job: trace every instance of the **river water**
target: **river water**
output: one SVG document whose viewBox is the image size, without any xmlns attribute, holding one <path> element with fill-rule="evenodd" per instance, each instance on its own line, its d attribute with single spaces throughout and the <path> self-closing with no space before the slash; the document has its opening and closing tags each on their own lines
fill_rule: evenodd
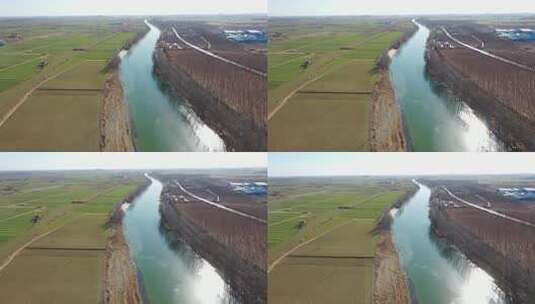
<svg viewBox="0 0 535 304">
<path fill-rule="evenodd" d="M 397 98 L 403 113 L 407 134 L 412 145 L 412 151 L 501 151 L 506 149 L 504 144 L 497 139 L 495 135 L 491 132 L 482 118 L 478 117 L 470 107 L 459 98 L 438 87 L 428 77 L 425 71 L 425 56 L 426 42 L 429 36 L 430 32 L 426 27 L 415 22 L 419 29 L 400 49 L 393 58 L 390 67 L 391 77 Z"/>
<path fill-rule="evenodd" d="M 157 78 L 153 74 L 153 54 L 160 32 L 156 27 L 147 22 L 146 23 L 150 28 L 149 32 L 130 49 L 122 58 L 119 70 L 122 83 L 128 103 L 135 135 L 135 144 L 138 151 L 225 151 L 225 146 L 223 141 L 216 133 L 200 120 L 196 114 L 191 110 L 183 100 L 175 100 L 163 91 Z"/>
<path fill-rule="evenodd" d="M 161 219 L 159 211 L 160 196 L 163 186 L 158 180 L 148 177 L 153 181 L 151 185 L 128 206 L 123 221 L 123 227 L 131 254 L 141 278 L 144 295 L 148 303 L 166 303 L 211 304 L 236 302 L 229 294 L 229 287 L 213 266 L 197 254 L 186 243 L 170 243 L 165 232 L 160 226 Z"/>
<path fill-rule="evenodd" d="M 392 228 L 394 242 L 399 253 L 402 266 L 409 278 L 414 289 L 414 295 L 419 303 L 448 304 L 497 304 L 506 303 L 503 293 L 497 286 L 494 280 L 490 275 L 467 259 L 462 253 L 455 248 L 446 244 L 432 233 L 429 215 L 429 202 L 431 190 L 424 185 L 417 183 L 420 188 L 414 196 L 405 203 L 403 207 L 395 213 Z"/>
</svg>

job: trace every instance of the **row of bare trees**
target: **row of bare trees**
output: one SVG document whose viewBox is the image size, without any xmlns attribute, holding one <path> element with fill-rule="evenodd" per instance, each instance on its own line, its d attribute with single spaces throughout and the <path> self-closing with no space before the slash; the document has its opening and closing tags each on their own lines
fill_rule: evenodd
<svg viewBox="0 0 535 304">
<path fill-rule="evenodd" d="M 467 50 L 448 50 L 443 53 L 445 58 L 460 72 L 474 82 L 481 88 L 497 98 L 502 103 L 527 119 L 535 122 L 535 73 L 520 69 L 509 64 L 488 58 Z"/>
<path fill-rule="evenodd" d="M 171 59 L 172 63 L 180 68 L 201 86 L 206 89 L 219 100 L 223 102 L 233 110 L 246 116 L 253 120 L 254 124 L 259 127 L 265 128 L 267 108 L 266 79 L 262 77 L 211 57 L 203 55 L 191 49 L 186 49 L 169 52 L 167 52 L 167 56 Z"/>
</svg>

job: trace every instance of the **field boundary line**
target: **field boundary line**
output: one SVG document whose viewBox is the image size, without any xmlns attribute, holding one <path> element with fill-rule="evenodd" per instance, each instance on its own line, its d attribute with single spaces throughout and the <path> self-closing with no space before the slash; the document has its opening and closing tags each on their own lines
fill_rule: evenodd
<svg viewBox="0 0 535 304">
<path fill-rule="evenodd" d="M 311 212 L 307 212 L 307 213 L 292 217 L 287 219 L 272 223 L 268 225 L 269 227 L 279 225 L 283 223 L 291 221 L 295 219 L 302 218 L 302 217 L 307 218 L 311 215 Z"/>
<path fill-rule="evenodd" d="M 359 59 L 353 59 L 346 62 L 340 66 L 336 66 L 331 68 L 327 68 L 323 73 L 316 77 L 307 81 L 292 91 L 285 97 L 283 99 L 268 115 L 268 122 L 289 100 L 303 89 L 314 82 L 319 80 L 324 77 L 328 74 L 342 68 L 345 65 L 354 62 L 363 62 Z M 336 60 L 339 57 L 334 57 L 331 62 Z"/>
<path fill-rule="evenodd" d="M 307 81 L 292 91 L 285 97 L 284 98 L 268 115 L 268 122 L 282 107 L 286 106 L 285 105 L 288 101 L 290 99 L 296 94 L 304 88 L 314 82 L 320 79 L 326 75 L 328 71 L 327 71 L 314 78 Z"/>
<path fill-rule="evenodd" d="M 41 208 L 35 208 L 29 211 L 18 214 L 4 219 L 0 219 L 0 222 L 4 222 L 15 218 L 19 217 L 36 212 L 41 210 Z"/>
<path fill-rule="evenodd" d="M 41 56 L 39 57 L 35 57 L 31 59 L 15 64 L 5 67 L 0 69 L 0 72 L 2 72 L 6 70 L 8 70 L 14 67 L 28 63 L 32 61 L 33 61 L 41 59 L 48 57 L 46 56 Z"/>
<path fill-rule="evenodd" d="M 298 249 L 316 240 L 339 228 L 349 224 L 350 223 L 356 221 L 356 219 L 352 219 L 348 221 L 334 227 L 322 233 L 317 236 L 302 243 L 292 248 L 274 261 L 269 265 L 267 272 L 269 273 L 285 258 Z"/>
<path fill-rule="evenodd" d="M 73 220 L 71 220 L 56 228 L 37 236 L 33 238 L 22 246 L 17 249 L 10 255 L 8 257 L 2 264 L 0 267 L 0 272 L 1 272 L 19 255 L 25 249 L 33 243 L 51 234 L 52 233 L 57 231 L 72 221 Z"/>
<path fill-rule="evenodd" d="M 81 64 L 83 63 L 81 62 L 80 62 L 69 68 L 53 76 L 45 78 L 45 79 L 37 84 L 33 87 L 27 92 L 23 96 L 2 118 L 0 121 L 0 129 L 12 116 L 26 101 L 37 89 L 49 81 L 54 79 L 67 72 L 75 68 Z"/>
</svg>

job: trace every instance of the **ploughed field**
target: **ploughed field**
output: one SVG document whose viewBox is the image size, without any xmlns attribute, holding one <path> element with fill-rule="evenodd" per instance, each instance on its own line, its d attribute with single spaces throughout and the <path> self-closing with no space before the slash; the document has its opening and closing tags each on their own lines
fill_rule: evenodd
<svg viewBox="0 0 535 304">
<path fill-rule="evenodd" d="M 143 20 L 138 18 L 84 17 L 54 18 L 0 19 L 0 39 L 7 42 L 6 46 L 0 48 L 0 150 L 31 150 L 94 151 L 99 150 L 100 131 L 99 122 L 104 83 L 108 75 L 105 71 L 106 65 L 122 46 L 144 28 Z"/>
<path fill-rule="evenodd" d="M 256 128 L 266 129 L 266 75 L 266 43 L 237 43 L 226 39 L 223 33 L 227 30 L 248 30 L 253 29 L 266 31 L 266 23 L 264 18 L 239 18 L 235 20 L 227 20 L 218 18 L 201 21 L 196 20 L 172 21 L 160 18 L 154 23 L 160 28 L 162 32 L 158 45 L 171 65 L 177 67 L 183 71 L 211 95 L 237 113 L 252 121 Z M 191 45 L 245 67 L 243 68 L 206 54 L 194 49 Z M 188 43 L 186 43 L 177 37 L 174 31 L 183 39 Z"/>
<path fill-rule="evenodd" d="M 375 70 L 379 59 L 402 35 L 409 26 L 408 20 L 398 20 L 337 17 L 339 18 L 273 18 L 269 19 L 270 33 L 270 42 L 268 52 L 268 96 L 269 146 L 271 150 L 287 151 L 302 150 L 335 150 L 364 151 L 369 150 L 368 134 L 370 126 L 370 107 L 371 95 L 379 76 Z"/>
<path fill-rule="evenodd" d="M 318 303 L 333 302 L 372 303 L 374 293 L 377 244 L 379 237 L 374 231 L 386 210 L 404 196 L 411 187 L 408 181 L 359 178 L 274 178 L 270 180 L 268 235 L 268 276 L 269 280 L 268 295 L 271 303 Z"/>
<path fill-rule="evenodd" d="M 0 183 L 0 256 L 1 260 L 0 273 L 0 302 L 11 303 L 36 303 L 45 300 L 52 303 L 97 303 L 103 301 L 103 294 L 107 243 L 109 234 L 107 224 L 112 210 L 143 182 L 143 175 L 135 173 L 122 174 L 117 172 L 98 173 L 94 172 L 56 172 L 52 173 L 40 172 L 38 173 L 3 173 Z"/>
</svg>

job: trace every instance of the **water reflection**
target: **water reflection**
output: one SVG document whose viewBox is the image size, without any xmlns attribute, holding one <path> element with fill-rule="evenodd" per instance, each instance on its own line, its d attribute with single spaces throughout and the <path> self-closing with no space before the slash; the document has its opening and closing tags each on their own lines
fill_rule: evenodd
<svg viewBox="0 0 535 304">
<path fill-rule="evenodd" d="M 477 115 L 463 100 L 453 95 L 448 91 L 432 81 L 426 72 L 425 51 L 426 42 L 430 32 L 426 27 L 418 25 L 419 29 L 413 37 L 406 42 L 394 56 L 390 68 L 391 75 L 397 98 L 401 106 L 407 131 L 412 144 L 412 149 L 416 151 L 500 151 L 507 150 L 505 146 L 490 130 L 484 120 Z"/>
<path fill-rule="evenodd" d="M 143 280 L 144 294 L 149 303 L 191 303 L 195 304 L 230 303 L 236 302 L 231 295 L 230 290 L 222 277 L 212 265 L 194 252 L 190 246 L 182 241 L 170 238 L 166 232 L 162 230 L 159 209 L 159 199 L 162 188 L 162 184 L 156 180 L 152 179 L 153 183 L 147 190 L 134 200 L 133 204 L 127 209 L 123 222 L 124 230 L 133 259 Z"/>
<path fill-rule="evenodd" d="M 421 303 L 452 304 L 500 304 L 507 303 L 506 297 L 496 284 L 493 278 L 482 269 L 478 267 L 458 250 L 435 236 L 431 229 L 431 223 L 429 217 L 429 200 L 431 192 L 426 186 L 420 185 L 420 189 L 396 214 L 392 228 L 395 245 L 399 253 L 402 266 L 405 270 L 412 284 L 413 296 Z"/>
<path fill-rule="evenodd" d="M 139 42 L 135 44 L 127 54 L 121 53 L 120 75 L 132 118 L 136 144 L 137 148 L 142 151 L 225 151 L 225 144 L 216 132 L 207 126 L 183 100 L 171 98 L 166 89 L 154 74 L 153 54 L 160 32 L 157 28 L 148 23 L 150 30 Z"/>
</svg>

